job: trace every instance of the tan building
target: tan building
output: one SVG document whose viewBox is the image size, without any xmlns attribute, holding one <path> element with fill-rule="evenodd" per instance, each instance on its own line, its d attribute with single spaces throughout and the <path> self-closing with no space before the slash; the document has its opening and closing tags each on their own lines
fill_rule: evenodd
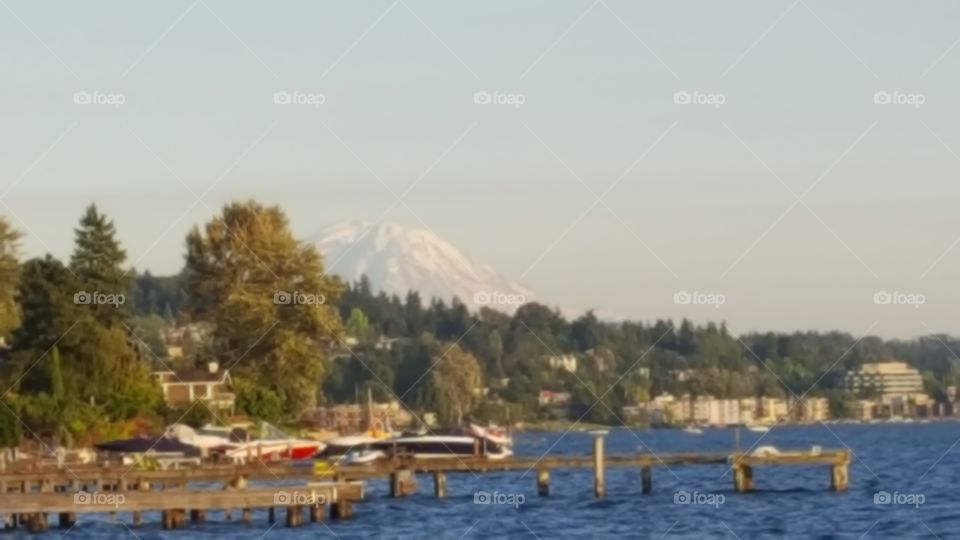
<svg viewBox="0 0 960 540">
<path fill-rule="evenodd" d="M 204 368 L 185 370 L 167 370 L 155 371 L 151 375 L 161 387 L 166 404 L 171 407 L 179 408 L 199 400 L 205 401 L 211 408 L 232 411 L 235 404 L 235 395 L 229 391 L 231 381 L 228 369 L 220 369 L 218 362 L 211 362 Z"/>
<path fill-rule="evenodd" d="M 786 400 L 781 398 L 763 397 L 758 399 L 758 407 L 755 416 L 757 420 L 766 423 L 774 423 L 783 420 L 789 419 L 789 405 Z"/>
<path fill-rule="evenodd" d="M 796 421 L 807 423 L 817 423 L 829 419 L 829 399 L 821 397 L 807 397 L 800 401 L 796 402 L 794 409 L 794 416 Z"/>
<path fill-rule="evenodd" d="M 882 398 L 889 396 L 902 396 L 923 393 L 923 383 L 921 374 L 904 362 L 896 362 L 868 363 L 863 365 L 859 370 L 848 372 L 845 378 L 845 385 L 848 391 L 858 394 L 871 392 Z"/>
<path fill-rule="evenodd" d="M 336 431 L 343 434 L 358 433 L 363 432 L 373 427 L 382 430 L 390 428 L 405 427 L 411 425 L 414 417 L 397 401 L 392 401 L 385 403 L 374 403 L 370 405 L 348 404 L 342 404 L 316 408 L 304 415 L 303 421 L 313 429 Z M 370 426 L 371 407 L 374 425 Z"/>
</svg>

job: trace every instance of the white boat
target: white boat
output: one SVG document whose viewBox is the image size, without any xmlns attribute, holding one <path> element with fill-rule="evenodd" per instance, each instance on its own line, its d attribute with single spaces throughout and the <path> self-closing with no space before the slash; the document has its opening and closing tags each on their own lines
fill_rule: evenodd
<svg viewBox="0 0 960 540">
<path fill-rule="evenodd" d="M 407 435 L 378 441 L 369 445 L 373 449 L 380 450 L 389 455 L 411 455 L 416 459 L 453 458 L 471 456 L 484 456 L 490 459 L 501 459 L 513 455 L 512 448 L 488 438 L 477 437 L 472 435 L 444 435 L 433 434 L 429 435 Z"/>
<path fill-rule="evenodd" d="M 371 463 L 386 457 L 386 454 L 380 450 L 365 449 L 358 451 L 352 451 L 347 453 L 337 460 L 337 464 L 354 465 L 359 465 Z"/>
<path fill-rule="evenodd" d="M 260 460 L 281 459 L 292 459 L 296 460 L 312 458 L 316 454 L 325 448 L 325 444 L 318 441 L 293 437 L 268 423 L 263 423 L 262 430 L 265 436 L 248 442 L 238 443 L 223 453 L 226 457 L 236 462 L 245 462 L 247 458 Z"/>
<path fill-rule="evenodd" d="M 504 429 L 498 426 L 491 425 L 485 428 L 475 424 L 470 423 L 467 428 L 469 433 L 477 437 L 483 438 L 498 444 L 512 448 L 513 444 L 513 440 L 510 434 Z"/>
<path fill-rule="evenodd" d="M 237 443 L 231 443 L 229 437 L 216 434 L 206 434 L 199 432 L 193 428 L 184 424 L 173 424 L 165 428 L 164 437 L 177 440 L 183 443 L 206 451 L 217 450 L 225 451 L 237 446 Z"/>
<path fill-rule="evenodd" d="M 770 427 L 762 425 L 747 425 L 746 427 L 748 431 L 759 433 L 766 433 L 770 431 Z"/>
<path fill-rule="evenodd" d="M 776 447 L 767 445 L 768 446 L 760 446 L 755 449 L 751 454 L 753 456 L 763 457 L 764 456 L 775 456 L 780 454 L 780 451 Z"/>
<path fill-rule="evenodd" d="M 703 434 L 703 430 L 697 427 L 693 426 L 687 426 L 687 427 L 683 429 L 683 432 L 690 435 L 701 435 Z"/>
</svg>

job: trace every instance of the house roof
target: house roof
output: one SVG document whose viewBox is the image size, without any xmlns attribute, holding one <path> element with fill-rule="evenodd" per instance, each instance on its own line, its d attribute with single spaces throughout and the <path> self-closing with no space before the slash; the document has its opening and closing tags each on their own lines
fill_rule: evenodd
<svg viewBox="0 0 960 540">
<path fill-rule="evenodd" d="M 205 382 L 210 383 L 222 381 L 228 375 L 228 370 L 224 369 L 213 372 L 207 369 L 198 369 L 174 370 L 167 370 L 162 373 L 174 373 L 174 381 L 167 381 L 170 383 L 190 383 Z"/>
</svg>

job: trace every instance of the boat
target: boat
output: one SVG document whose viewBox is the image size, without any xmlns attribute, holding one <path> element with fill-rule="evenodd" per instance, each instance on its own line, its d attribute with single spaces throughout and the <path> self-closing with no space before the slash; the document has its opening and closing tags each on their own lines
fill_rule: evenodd
<svg viewBox="0 0 960 540">
<path fill-rule="evenodd" d="M 770 427 L 763 425 L 747 425 L 746 427 L 748 431 L 759 433 L 766 433 L 770 431 Z"/>
<path fill-rule="evenodd" d="M 224 434 L 199 431 L 189 426 L 182 424 L 172 424 L 165 429 L 164 436 L 165 438 L 177 440 L 182 443 L 199 449 L 203 452 L 224 452 L 237 446 L 237 442 L 232 442 L 229 436 Z"/>
<path fill-rule="evenodd" d="M 222 453 L 225 457 L 236 462 L 243 462 L 249 458 L 263 460 L 285 459 L 300 460 L 312 458 L 316 454 L 324 449 L 326 445 L 318 441 L 293 437 L 272 425 L 264 422 L 261 429 L 264 437 L 236 444 Z"/>
<path fill-rule="evenodd" d="M 766 445 L 757 447 L 750 455 L 758 457 L 772 456 L 776 456 L 780 454 L 780 451 L 774 446 Z"/>
<path fill-rule="evenodd" d="M 100 451 L 121 454 L 145 454 L 145 453 L 188 456 L 199 454 L 199 449 L 176 439 L 163 436 L 161 437 L 136 437 L 116 440 L 95 444 L 95 448 Z"/>
<path fill-rule="evenodd" d="M 362 452 L 370 450 L 372 444 L 385 440 L 385 438 L 364 434 L 358 435 L 350 435 L 338 437 L 324 441 L 324 448 L 315 454 L 315 458 L 339 460 L 352 453 Z"/>
<path fill-rule="evenodd" d="M 489 437 L 480 437 L 467 433 L 465 434 L 409 434 L 378 441 L 370 444 L 370 449 L 383 451 L 386 455 L 411 455 L 416 459 L 453 458 L 475 456 L 484 456 L 490 459 L 502 459 L 513 455 L 512 447 Z"/>
<path fill-rule="evenodd" d="M 383 451 L 371 449 L 364 449 L 359 451 L 352 451 L 347 453 L 337 460 L 337 464 L 352 465 L 363 465 L 372 463 L 387 457 Z"/>
<path fill-rule="evenodd" d="M 506 429 L 500 427 L 492 424 L 487 427 L 482 427 L 476 424 L 470 423 L 467 427 L 467 431 L 472 435 L 489 440 L 497 444 L 508 446 L 512 448 L 513 444 L 512 436 L 508 433 Z"/>
<path fill-rule="evenodd" d="M 687 434 L 692 435 L 703 435 L 703 430 L 695 426 L 691 425 L 684 428 L 682 431 Z"/>
</svg>

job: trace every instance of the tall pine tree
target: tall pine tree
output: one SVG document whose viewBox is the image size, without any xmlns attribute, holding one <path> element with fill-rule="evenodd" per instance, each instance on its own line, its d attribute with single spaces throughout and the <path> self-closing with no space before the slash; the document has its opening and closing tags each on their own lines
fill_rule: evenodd
<svg viewBox="0 0 960 540">
<path fill-rule="evenodd" d="M 115 304 L 91 302 L 90 306 L 98 322 L 110 326 L 130 320 L 125 296 L 130 292 L 131 279 L 128 272 L 122 268 L 127 256 L 116 237 L 116 230 L 113 222 L 97 210 L 95 205 L 91 204 L 86 210 L 80 221 L 79 227 L 75 229 L 75 245 L 70 264 L 70 269 L 78 278 L 83 289 L 77 292 L 91 295 L 98 294 L 100 299 L 109 296 L 119 302 Z"/>
</svg>

